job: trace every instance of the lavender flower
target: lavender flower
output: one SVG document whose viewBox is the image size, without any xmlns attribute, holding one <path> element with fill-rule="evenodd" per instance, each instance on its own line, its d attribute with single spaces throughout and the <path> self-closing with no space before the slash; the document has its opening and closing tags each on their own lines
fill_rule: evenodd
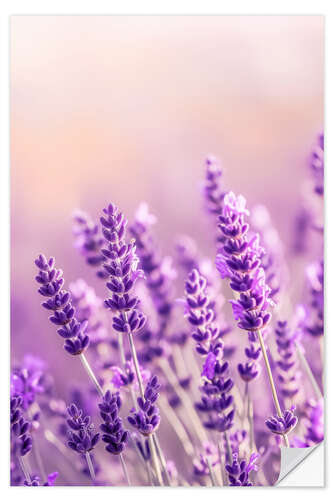
<svg viewBox="0 0 333 500">
<path fill-rule="evenodd" d="M 216 264 L 222 278 L 230 278 L 230 288 L 238 294 L 238 298 L 231 301 L 234 315 L 239 328 L 247 331 L 249 341 L 254 342 L 259 340 L 260 346 L 264 359 L 274 402 L 279 418 L 284 418 L 278 398 L 267 354 L 262 331 L 268 324 L 272 315 L 266 310 L 274 304 L 270 297 L 271 291 L 265 280 L 265 272 L 261 264 L 261 259 L 264 253 L 264 249 L 260 246 L 258 234 L 248 239 L 249 226 L 245 221 L 245 216 L 250 215 L 246 207 L 246 199 L 242 196 L 236 196 L 231 192 L 224 196 L 224 205 L 222 214 L 219 218 L 219 225 L 224 241 L 216 256 Z M 289 446 L 287 435 L 283 433 L 285 445 Z"/>
<path fill-rule="evenodd" d="M 98 225 L 86 214 L 80 211 L 76 211 L 73 215 L 74 224 L 73 231 L 75 238 L 75 246 L 86 259 L 87 264 L 98 269 L 96 273 L 97 276 L 102 279 L 106 279 L 108 276 L 101 267 L 105 259 L 104 255 L 101 252 L 102 246 L 105 244 Z"/>
<path fill-rule="evenodd" d="M 310 167 L 313 173 L 315 184 L 314 190 L 317 195 L 323 196 L 324 192 L 324 134 L 323 132 L 319 134 L 317 139 L 317 143 L 312 152 L 310 160 Z"/>
<path fill-rule="evenodd" d="M 193 461 L 193 472 L 194 476 L 200 477 L 209 475 L 209 468 L 207 464 L 207 458 L 209 458 L 211 462 L 212 468 L 219 463 L 219 459 L 218 450 L 216 446 L 211 443 L 207 442 L 203 444 L 204 451 L 199 454 L 199 458 L 195 458 Z"/>
<path fill-rule="evenodd" d="M 196 348 L 197 352 L 206 358 L 203 365 L 202 376 L 205 380 L 201 390 L 203 394 L 200 403 L 195 404 L 196 409 L 209 415 L 209 420 L 204 421 L 204 426 L 209 429 L 214 429 L 219 432 L 224 432 L 232 428 L 235 410 L 231 408 L 233 401 L 233 397 L 229 393 L 233 386 L 233 380 L 227 376 L 229 364 L 223 360 L 223 344 L 219 337 L 219 330 L 213 321 L 215 316 L 209 305 L 209 299 L 206 292 L 206 281 L 195 268 L 189 275 L 188 279 L 185 284 L 186 302 L 186 316 L 190 324 L 196 327 L 192 336 L 197 343 Z"/>
<path fill-rule="evenodd" d="M 278 321 L 277 326 L 275 330 L 277 347 L 280 358 L 277 362 L 277 366 L 279 371 L 278 379 L 281 387 L 281 392 L 285 398 L 293 398 L 299 391 L 298 381 L 299 377 L 298 366 L 298 360 L 296 351 L 295 342 L 299 336 L 298 332 L 292 334 L 288 326 L 287 321 Z"/>
<path fill-rule="evenodd" d="M 243 364 L 239 363 L 237 368 L 240 376 L 244 382 L 250 382 L 257 378 L 260 373 L 260 368 L 256 363 L 252 361 Z"/>
<path fill-rule="evenodd" d="M 134 383 L 137 385 L 138 383 L 133 362 L 132 360 L 125 362 L 124 368 L 117 366 L 112 366 L 111 371 L 113 372 L 113 376 L 111 382 L 114 387 L 118 389 L 122 387 L 127 387 Z M 140 366 L 140 371 L 141 377 L 144 383 L 148 381 L 150 377 L 150 371 Z"/>
<path fill-rule="evenodd" d="M 221 186 L 222 170 L 219 161 L 213 156 L 208 156 L 205 161 L 206 171 L 205 183 L 204 188 L 204 195 L 207 211 L 215 215 L 221 215 L 224 199 L 225 193 Z"/>
<path fill-rule="evenodd" d="M 101 431 L 103 432 L 102 439 L 107 445 L 105 448 L 108 452 L 114 455 L 118 455 L 122 453 L 128 440 L 128 431 L 124 430 L 122 420 L 119 416 L 118 413 L 121 406 L 121 400 L 118 392 L 113 394 L 109 391 L 107 391 L 103 399 L 102 403 L 99 404 L 100 414 L 104 422 L 100 427 Z"/>
<path fill-rule="evenodd" d="M 45 392 L 46 388 L 44 383 L 45 381 L 45 363 L 40 359 L 27 354 L 23 360 L 22 365 L 14 368 L 11 374 L 11 378 L 10 382 L 11 386 L 11 394 L 19 394 L 22 398 L 22 406 L 25 411 L 32 405 L 35 400 L 37 395 Z"/>
<path fill-rule="evenodd" d="M 324 334 L 324 262 L 322 258 L 319 263 L 315 263 L 310 265 L 307 270 L 307 274 L 310 287 L 312 316 L 311 321 L 308 325 L 306 329 L 307 333 L 315 337 L 318 337 Z"/>
<path fill-rule="evenodd" d="M 159 409 L 155 403 L 159 396 L 159 392 L 160 386 L 158 382 L 157 376 L 153 376 L 147 384 L 144 394 L 144 398 L 140 397 L 137 398 L 137 402 L 139 407 L 138 411 L 132 410 L 132 414 L 128 416 L 129 423 L 139 432 L 144 436 L 148 436 L 157 430 L 160 420 Z"/>
<path fill-rule="evenodd" d="M 253 486 L 252 482 L 249 479 L 249 475 L 252 470 L 256 471 L 258 467 L 254 464 L 259 456 L 257 453 L 253 453 L 250 458 L 248 463 L 244 460 L 239 461 L 238 454 L 234 452 L 232 464 L 226 464 L 225 468 L 228 474 L 230 486 Z"/>
<path fill-rule="evenodd" d="M 214 311 L 209 307 L 210 301 L 206 292 L 207 280 L 201 275 L 199 273 L 197 269 L 192 269 L 185 284 L 186 304 L 186 317 L 188 321 L 195 329 L 192 334 L 192 338 L 197 342 L 196 347 L 197 352 L 202 355 L 207 355 L 210 350 L 212 342 L 218 338 L 220 332 L 213 322 L 214 318 Z"/>
<path fill-rule="evenodd" d="M 52 323 L 60 327 L 57 332 L 61 337 L 65 339 L 64 347 L 67 352 L 72 355 L 78 355 L 84 352 L 89 343 L 89 338 L 85 333 L 87 326 L 86 320 L 81 323 L 75 318 L 75 310 L 71 302 L 70 293 L 62 289 L 64 282 L 62 270 L 55 268 L 55 260 L 52 256 L 48 261 L 42 253 L 35 261 L 36 266 L 40 270 L 35 280 L 41 285 L 38 291 L 42 296 L 48 299 L 41 304 L 44 308 L 53 312 L 49 318 Z"/>
<path fill-rule="evenodd" d="M 148 440 L 147 439 L 143 441 L 143 440 L 139 438 L 139 434 L 138 436 L 134 431 L 131 435 L 131 437 L 141 456 L 144 461 L 148 463 L 151 458 L 151 454 Z"/>
<path fill-rule="evenodd" d="M 144 276 L 142 271 L 137 270 L 138 260 L 136 253 L 136 247 L 133 239 L 128 245 L 125 241 L 125 231 L 127 223 L 122 214 L 115 205 L 109 203 L 109 206 L 103 210 L 105 215 L 100 219 L 103 226 L 103 233 L 108 243 L 107 248 L 102 250 L 103 254 L 106 258 L 106 262 L 103 267 L 108 274 L 109 280 L 106 285 L 112 294 L 111 297 L 105 300 L 106 307 L 118 314 L 113 317 L 113 326 L 116 331 L 123 333 L 136 333 L 143 327 L 146 321 L 145 315 L 137 309 L 139 302 L 139 298 L 129 295 L 137 279 Z"/>
<path fill-rule="evenodd" d="M 323 398 L 319 401 L 310 400 L 306 402 L 305 406 L 306 410 L 305 423 L 306 431 L 303 439 L 299 439 L 298 437 L 294 437 L 294 442 L 296 447 L 310 447 L 323 441 L 324 437 L 323 407 Z"/>
<path fill-rule="evenodd" d="M 90 452 L 95 447 L 99 440 L 99 433 L 94 433 L 94 427 L 89 416 L 84 416 L 82 410 L 78 409 L 75 404 L 71 404 L 67 409 L 69 417 L 67 420 L 67 424 L 70 429 L 68 432 L 68 440 L 67 445 L 73 450 L 80 454 L 85 454 Z"/>
<path fill-rule="evenodd" d="M 238 323 L 239 328 L 252 332 L 256 332 L 266 327 L 272 315 L 266 311 L 268 306 L 273 304 L 269 297 L 270 289 L 265 282 L 265 273 L 261 265 L 261 257 L 265 251 L 260 247 L 258 236 L 253 237 L 249 242 L 247 235 L 249 227 L 244 220 L 244 216 L 249 214 L 245 199 L 241 196 L 236 197 L 232 192 L 225 196 L 224 201 L 223 215 L 219 217 L 219 227 L 226 240 L 217 255 L 216 264 L 222 278 L 230 278 L 230 287 L 240 294 L 239 299 L 231 301 L 235 318 Z"/>
<path fill-rule="evenodd" d="M 24 481 L 24 485 L 27 486 L 54 486 L 54 484 L 59 473 L 57 472 L 53 472 L 49 474 L 47 478 L 47 481 L 42 484 L 40 484 L 40 478 L 37 476 L 33 476 L 31 479 L 31 481 Z"/>
<path fill-rule="evenodd" d="M 141 265 L 146 277 L 146 284 L 149 290 L 160 320 L 159 329 L 157 333 L 158 338 L 162 337 L 170 316 L 172 307 L 172 291 L 171 282 L 176 278 L 176 273 L 172 266 L 172 262 L 170 257 L 161 257 L 150 230 L 151 225 L 155 223 L 156 219 L 153 215 L 149 213 L 148 206 L 146 203 L 141 203 L 135 215 L 135 220 L 128 230 L 136 240 L 137 250 Z"/>
<path fill-rule="evenodd" d="M 297 407 L 293 405 L 289 410 L 285 410 L 282 416 L 277 415 L 271 417 L 264 422 L 269 429 L 269 430 L 275 434 L 286 435 L 294 429 L 297 424 L 298 418 L 294 414 Z"/>
<path fill-rule="evenodd" d="M 107 339 L 107 330 L 103 323 L 101 313 L 103 302 L 96 294 L 95 290 L 91 287 L 82 279 L 80 279 L 70 283 L 69 288 L 72 304 L 76 311 L 76 317 L 79 322 L 88 321 L 86 332 L 90 340 L 90 344 L 95 345 L 95 346 Z"/>
<path fill-rule="evenodd" d="M 18 453 L 22 457 L 29 453 L 32 448 L 32 440 L 31 436 L 29 432 L 31 427 L 30 423 L 24 417 L 22 408 L 23 402 L 23 398 L 19 395 L 13 395 L 10 400 L 10 419 L 13 453 Z"/>
</svg>

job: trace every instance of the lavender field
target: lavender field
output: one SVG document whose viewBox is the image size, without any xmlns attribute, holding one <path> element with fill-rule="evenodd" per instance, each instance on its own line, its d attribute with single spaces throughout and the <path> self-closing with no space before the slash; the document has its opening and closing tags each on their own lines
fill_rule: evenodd
<svg viewBox="0 0 333 500">
<path fill-rule="evenodd" d="M 274 486 L 280 473 L 281 447 L 309 448 L 323 440 L 324 280 L 323 227 L 324 161 L 322 47 L 322 18 L 270 17 L 143 18 L 127 17 L 45 18 L 15 18 L 12 27 L 12 220 L 11 295 L 10 454 L 11 486 Z M 197 33 L 196 45 L 185 33 Z M 230 59 L 230 43 L 235 53 Z"/>
</svg>

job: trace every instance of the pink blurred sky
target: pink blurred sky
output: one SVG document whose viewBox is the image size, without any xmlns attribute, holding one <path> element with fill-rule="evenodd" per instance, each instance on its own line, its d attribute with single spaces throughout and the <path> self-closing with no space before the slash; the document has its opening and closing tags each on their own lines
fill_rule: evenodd
<svg viewBox="0 0 333 500">
<path fill-rule="evenodd" d="M 246 196 L 250 203 L 259 202 L 266 204 L 283 236 L 287 239 L 291 228 L 291 215 L 300 203 L 302 181 L 307 173 L 307 158 L 316 135 L 323 125 L 324 18 L 320 16 L 163 16 L 21 16 L 11 18 L 11 141 L 12 291 L 15 301 L 23 302 L 25 294 L 32 294 L 30 315 L 42 315 L 33 280 L 33 260 L 40 251 L 56 256 L 68 279 L 76 278 L 84 267 L 72 247 L 70 216 L 74 208 L 80 207 L 96 216 L 107 202 L 116 201 L 130 219 L 140 200 L 147 200 L 159 218 L 158 234 L 169 250 L 173 234 L 188 232 L 206 245 L 206 223 L 201 211 L 199 185 L 203 175 L 203 159 L 208 152 L 219 156 L 226 168 L 226 181 L 229 188 Z M 21 338 L 19 351 L 23 352 L 29 341 Z"/>
</svg>

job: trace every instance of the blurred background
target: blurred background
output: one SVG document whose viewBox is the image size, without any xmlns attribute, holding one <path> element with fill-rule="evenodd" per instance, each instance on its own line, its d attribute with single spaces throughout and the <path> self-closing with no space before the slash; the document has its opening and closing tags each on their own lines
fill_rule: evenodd
<svg viewBox="0 0 333 500">
<path fill-rule="evenodd" d="M 308 157 L 318 132 L 323 125 L 324 18 L 319 16 L 244 16 L 148 17 L 96 16 L 24 16 L 11 18 L 11 224 L 12 360 L 20 360 L 26 351 L 46 358 L 52 372 L 61 362 L 67 377 L 74 369 L 73 360 L 63 352 L 62 343 L 40 307 L 33 261 L 40 252 L 56 257 L 58 266 L 64 269 L 66 283 L 83 275 L 104 296 L 104 288 L 73 247 L 71 214 L 78 207 L 97 218 L 105 205 L 111 201 L 119 205 L 130 220 L 140 201 L 145 200 L 159 219 L 155 230 L 165 253 L 171 252 L 176 235 L 186 233 L 195 237 L 204 252 L 213 254 L 211 229 L 203 212 L 200 188 L 203 179 L 205 155 L 212 153 L 220 158 L 224 167 L 227 188 L 245 196 L 250 206 L 257 202 L 266 205 L 287 249 L 291 248 L 295 218 L 302 201 L 303 180 L 309 176 Z M 302 286 L 303 267 L 294 278 Z"/>
</svg>

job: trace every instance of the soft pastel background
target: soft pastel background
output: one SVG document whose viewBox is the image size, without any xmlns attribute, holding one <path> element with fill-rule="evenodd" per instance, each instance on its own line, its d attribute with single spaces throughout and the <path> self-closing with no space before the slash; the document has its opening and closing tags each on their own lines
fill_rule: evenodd
<svg viewBox="0 0 333 500">
<path fill-rule="evenodd" d="M 196 237 L 205 252 L 211 242 L 210 228 L 202 211 L 200 192 L 205 154 L 212 153 L 220 157 L 225 167 L 227 187 L 246 195 L 250 205 L 259 201 L 267 206 L 287 248 L 291 246 L 294 217 L 302 201 L 303 180 L 309 175 L 307 159 L 317 133 L 323 125 L 324 18 L 319 16 L 185 17 L 149 17 L 31 16 L 11 18 L 11 107 L 12 355 L 17 361 L 27 350 L 46 358 L 55 372 L 61 362 L 67 380 L 74 368 L 73 360 L 63 352 L 61 342 L 40 307 L 41 300 L 36 291 L 34 259 L 39 252 L 55 256 L 68 282 L 84 274 L 90 283 L 95 283 L 93 275 L 73 248 L 71 229 L 71 213 L 77 206 L 97 217 L 104 205 L 111 201 L 116 202 L 130 219 L 140 200 L 146 200 L 160 221 L 155 229 L 166 252 L 171 251 L 175 235 L 184 232 Z M 303 285 L 304 267 L 294 267 L 293 281 Z M 98 293 L 104 294 L 103 286 L 98 283 Z"/>
</svg>

